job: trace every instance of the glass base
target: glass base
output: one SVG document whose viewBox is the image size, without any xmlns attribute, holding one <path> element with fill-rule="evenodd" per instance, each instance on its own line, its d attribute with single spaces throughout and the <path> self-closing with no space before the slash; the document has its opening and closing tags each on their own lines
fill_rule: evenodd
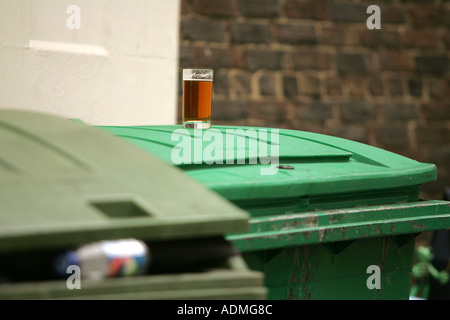
<svg viewBox="0 0 450 320">
<path fill-rule="evenodd" d="M 187 121 L 189 122 L 184 122 L 183 125 L 184 128 L 201 129 L 209 129 L 211 125 L 211 122 L 209 121 Z"/>
</svg>

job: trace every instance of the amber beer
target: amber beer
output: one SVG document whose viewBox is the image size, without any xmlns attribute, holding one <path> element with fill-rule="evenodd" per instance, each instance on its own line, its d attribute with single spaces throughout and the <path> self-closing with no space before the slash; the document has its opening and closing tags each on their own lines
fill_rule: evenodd
<svg viewBox="0 0 450 320">
<path fill-rule="evenodd" d="M 206 129 L 210 128 L 211 118 L 211 109 L 213 86 L 213 70 L 207 69 L 183 69 L 183 127 L 187 128 L 202 129 Z"/>
</svg>

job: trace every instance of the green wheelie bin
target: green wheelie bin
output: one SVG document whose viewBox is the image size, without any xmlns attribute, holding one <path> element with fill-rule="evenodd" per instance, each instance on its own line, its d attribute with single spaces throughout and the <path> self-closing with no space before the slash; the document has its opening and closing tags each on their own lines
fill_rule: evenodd
<svg viewBox="0 0 450 320">
<path fill-rule="evenodd" d="M 134 145 L 100 129 L 53 115 L 28 111 L 0 110 L 0 299 L 147 299 L 151 300 L 234 299 L 265 299 L 267 290 L 263 283 L 263 273 L 249 269 L 243 258 L 233 244 L 224 237 L 229 232 L 249 231 L 249 214 L 205 187 L 179 170 Z M 79 288 L 68 285 L 70 273 L 65 277 L 54 274 L 53 263 L 60 252 L 92 242 L 133 238 L 145 241 L 151 253 L 151 262 L 147 273 L 134 276 L 94 280 L 82 279 Z"/>
<path fill-rule="evenodd" d="M 269 291 L 267 299 L 409 299 L 412 268 L 415 250 L 415 238 L 423 232 L 450 228 L 450 202 L 435 200 L 423 200 L 419 197 L 421 185 L 436 180 L 436 167 L 432 164 L 421 163 L 397 154 L 368 145 L 332 136 L 295 130 L 236 126 L 214 126 L 204 131 L 166 125 L 168 126 L 101 126 L 104 130 L 131 142 L 166 162 L 183 170 L 186 174 L 247 212 L 251 215 L 249 231 L 227 233 L 226 238 L 239 249 L 249 267 L 264 273 L 264 282 Z"/>
</svg>

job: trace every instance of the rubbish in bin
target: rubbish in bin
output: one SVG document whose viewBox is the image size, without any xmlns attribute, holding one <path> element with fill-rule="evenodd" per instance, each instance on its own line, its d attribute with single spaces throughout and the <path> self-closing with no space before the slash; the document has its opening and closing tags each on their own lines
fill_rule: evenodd
<svg viewBox="0 0 450 320">
<path fill-rule="evenodd" d="M 86 244 L 74 250 L 68 250 L 56 256 L 55 263 L 56 274 L 67 278 L 67 267 L 75 265 L 81 268 L 81 279 L 99 279 L 150 274 L 160 274 L 183 273 L 188 271 L 197 272 L 216 266 L 239 253 L 233 245 L 222 237 L 210 237 L 212 238 L 190 239 L 146 242 L 141 240 L 133 239 L 127 239 L 109 240 Z"/>
<path fill-rule="evenodd" d="M 81 279 L 90 279 L 95 280 L 114 277 L 121 277 L 138 275 L 142 275 L 148 272 L 148 268 L 151 261 L 151 255 L 147 246 L 143 241 L 135 239 L 118 239 L 91 243 L 83 245 L 75 250 L 70 250 L 65 252 L 56 258 L 55 263 L 55 267 L 57 274 L 63 277 L 67 277 L 67 269 L 72 266 L 79 267 Z"/>
</svg>

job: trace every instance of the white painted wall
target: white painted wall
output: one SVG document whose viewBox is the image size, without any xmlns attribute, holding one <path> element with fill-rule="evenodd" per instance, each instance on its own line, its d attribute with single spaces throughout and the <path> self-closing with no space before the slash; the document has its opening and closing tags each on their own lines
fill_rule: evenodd
<svg viewBox="0 0 450 320">
<path fill-rule="evenodd" d="M 133 125 L 176 124 L 177 98 L 179 10 L 180 0 L 0 0 L 0 108 L 30 109 L 58 114 L 68 118 L 76 118 L 93 125 Z M 74 22 L 74 12 L 66 13 L 69 5 L 77 5 L 80 9 L 80 29 L 68 29 L 67 21 Z"/>
</svg>

